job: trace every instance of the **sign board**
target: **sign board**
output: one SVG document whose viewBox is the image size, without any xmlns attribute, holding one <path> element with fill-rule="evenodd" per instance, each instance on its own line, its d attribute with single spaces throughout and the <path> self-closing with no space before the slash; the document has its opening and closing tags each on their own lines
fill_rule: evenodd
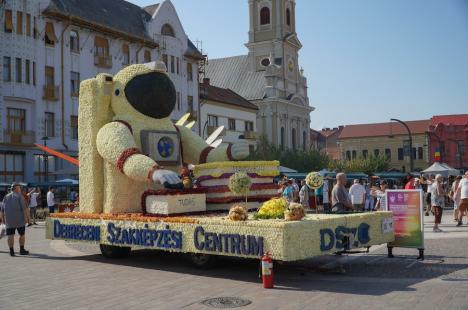
<svg viewBox="0 0 468 310">
<path fill-rule="evenodd" d="M 388 245 L 395 247 L 401 247 L 416 248 L 420 249 L 424 248 L 424 241 L 423 210 L 423 205 L 424 203 L 422 190 L 386 190 L 387 200 L 387 211 L 393 211 L 393 221 L 395 240 Z"/>
</svg>

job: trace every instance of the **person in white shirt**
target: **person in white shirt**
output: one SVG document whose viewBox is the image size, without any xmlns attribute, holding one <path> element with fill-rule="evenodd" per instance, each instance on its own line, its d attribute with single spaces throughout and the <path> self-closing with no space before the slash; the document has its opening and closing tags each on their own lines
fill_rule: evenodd
<svg viewBox="0 0 468 310">
<path fill-rule="evenodd" d="M 350 194 L 352 204 L 355 211 L 363 211 L 364 209 L 365 198 L 366 194 L 366 190 L 362 184 L 361 186 L 360 180 L 356 179 L 355 179 L 353 183 L 355 183 L 350 187 L 349 192 L 349 196 Z"/>
<path fill-rule="evenodd" d="M 427 188 L 426 189 L 426 209 L 425 216 L 429 216 L 429 210 L 431 210 L 431 199 L 432 185 L 434 181 L 434 177 L 433 175 L 429 175 L 428 179 L 426 181 Z"/>
<path fill-rule="evenodd" d="M 468 212 L 468 171 L 464 173 L 464 178 L 460 181 L 456 194 L 460 193 L 460 203 L 458 207 L 458 222 L 457 226 L 461 226 L 462 224 L 462 219 L 465 212 Z"/>
<path fill-rule="evenodd" d="M 323 197 L 322 201 L 325 214 L 326 213 L 331 213 L 331 206 L 329 196 L 330 195 L 329 190 L 329 181 L 328 177 L 326 178 L 325 179 L 323 185 L 322 193 Z"/>
<path fill-rule="evenodd" d="M 28 226 L 35 225 L 37 225 L 36 220 L 36 212 L 38 204 L 38 200 L 40 195 L 40 190 L 39 188 L 35 188 L 29 192 L 28 195 L 30 199 L 29 207 L 32 223 L 29 223 Z"/>
<path fill-rule="evenodd" d="M 305 180 L 302 180 L 301 183 L 301 188 L 299 192 L 300 203 L 306 210 L 309 209 L 310 206 L 309 205 L 310 189 L 308 185 L 306 184 Z"/>
<path fill-rule="evenodd" d="M 54 213 L 55 209 L 55 202 L 54 187 L 50 186 L 52 187 L 49 187 L 49 190 L 47 194 L 47 204 L 49 209 L 49 213 Z"/>
</svg>

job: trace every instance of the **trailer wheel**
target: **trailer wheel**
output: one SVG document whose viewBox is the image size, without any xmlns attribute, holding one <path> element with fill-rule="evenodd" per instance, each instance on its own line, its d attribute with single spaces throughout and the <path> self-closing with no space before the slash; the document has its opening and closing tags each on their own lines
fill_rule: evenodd
<svg viewBox="0 0 468 310">
<path fill-rule="evenodd" d="M 190 253 L 189 255 L 192 265 L 197 268 L 204 269 L 208 269 L 214 267 L 216 264 L 217 260 L 216 256 L 207 254 L 199 253 Z"/>
<path fill-rule="evenodd" d="M 122 247 L 100 244 L 100 249 L 103 256 L 107 258 L 123 258 L 129 256 L 131 252 L 131 248 L 129 247 Z"/>
</svg>

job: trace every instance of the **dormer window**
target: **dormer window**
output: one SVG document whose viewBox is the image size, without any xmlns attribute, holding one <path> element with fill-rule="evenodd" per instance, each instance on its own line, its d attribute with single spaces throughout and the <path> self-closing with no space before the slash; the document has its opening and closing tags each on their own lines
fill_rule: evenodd
<svg viewBox="0 0 468 310">
<path fill-rule="evenodd" d="M 262 7 L 260 11 L 260 25 L 266 25 L 270 24 L 270 11 L 269 7 Z"/>
<path fill-rule="evenodd" d="M 173 29 L 171 25 L 167 24 L 164 24 L 161 29 L 161 35 L 175 37 L 175 34 Z"/>
</svg>

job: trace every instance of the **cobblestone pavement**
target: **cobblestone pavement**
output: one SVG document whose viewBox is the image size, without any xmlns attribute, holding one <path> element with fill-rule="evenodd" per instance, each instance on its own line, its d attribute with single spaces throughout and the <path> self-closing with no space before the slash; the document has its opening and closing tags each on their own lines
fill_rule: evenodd
<svg viewBox="0 0 468 310">
<path fill-rule="evenodd" d="M 193 269 L 183 255 L 159 252 L 135 251 L 130 258 L 119 260 L 109 260 L 100 256 L 98 246 L 45 240 L 43 224 L 27 229 L 27 246 L 32 254 L 26 257 L 9 257 L 5 240 L 0 241 L 0 309 L 211 309 L 199 303 L 202 299 L 226 296 L 235 296 L 253 301 L 243 309 L 442 309 L 468 309 L 468 224 L 457 228 L 448 213 L 444 216 L 443 233 L 432 233 L 432 217 L 426 217 L 426 260 L 416 261 L 417 250 L 394 248 L 395 259 L 386 258 L 386 246 L 372 246 L 370 253 L 359 253 L 351 255 L 321 257 L 299 262 L 275 265 L 275 290 L 262 289 L 258 274 L 258 262 L 253 260 L 223 259 L 216 268 L 209 270 Z"/>
</svg>

